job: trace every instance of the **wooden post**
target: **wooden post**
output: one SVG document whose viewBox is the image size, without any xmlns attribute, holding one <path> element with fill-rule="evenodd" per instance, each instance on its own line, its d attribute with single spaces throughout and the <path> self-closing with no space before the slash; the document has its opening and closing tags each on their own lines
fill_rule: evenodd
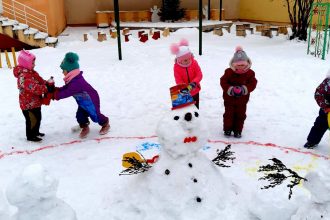
<svg viewBox="0 0 330 220">
<path fill-rule="evenodd" d="M 216 28 L 213 30 L 213 34 L 220 36 L 223 36 L 223 33 L 222 28 Z"/>
<path fill-rule="evenodd" d="M 122 32 L 123 35 L 125 35 L 129 33 L 130 32 L 129 28 L 124 28 Z"/>
<path fill-rule="evenodd" d="M 117 31 L 115 30 L 111 30 L 111 38 L 117 38 Z"/>
<path fill-rule="evenodd" d="M 170 35 L 170 30 L 167 26 L 163 31 L 162 35 L 164 36 L 162 37 L 166 37 Z"/>
<path fill-rule="evenodd" d="M 8 68 L 11 69 L 12 68 L 10 60 L 8 54 L 7 50 L 5 50 L 5 55 Z"/>
<path fill-rule="evenodd" d="M 103 35 L 102 37 L 101 32 L 98 32 L 98 35 L 97 40 L 100 42 L 104 41 L 103 40 Z"/>
<path fill-rule="evenodd" d="M 17 62 L 15 48 L 13 47 L 11 47 L 12 54 L 14 63 L 15 68 L 17 66 Z"/>
<path fill-rule="evenodd" d="M 83 36 L 83 38 L 84 42 L 88 41 L 88 34 L 86 32 Z"/>
<path fill-rule="evenodd" d="M 2 68 L 2 55 L 1 57 L 2 54 L 0 49 L 0 68 Z"/>
</svg>

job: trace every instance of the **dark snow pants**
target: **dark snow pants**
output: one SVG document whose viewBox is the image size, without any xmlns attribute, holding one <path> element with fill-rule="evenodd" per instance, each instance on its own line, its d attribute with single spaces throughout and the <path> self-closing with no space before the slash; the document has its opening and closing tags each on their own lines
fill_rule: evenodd
<svg viewBox="0 0 330 220">
<path fill-rule="evenodd" d="M 27 139 L 30 139 L 36 137 L 39 133 L 40 125 L 42 116 L 41 115 L 41 107 L 37 108 L 25 110 L 22 110 L 22 112 L 25 118 L 26 123 L 26 135 Z"/>
<path fill-rule="evenodd" d="M 192 97 L 195 102 L 195 106 L 199 109 L 199 93 L 198 93 Z"/>
<path fill-rule="evenodd" d="M 232 103 L 226 102 L 224 103 L 225 111 L 223 115 L 223 130 L 226 131 L 242 132 L 245 119 L 246 119 L 246 114 L 247 104 L 245 103 Z"/>
<path fill-rule="evenodd" d="M 324 134 L 327 130 L 329 128 L 327 118 L 327 113 L 325 113 L 323 109 L 320 108 L 319 112 L 319 116 L 316 119 L 312 128 L 311 129 L 309 134 L 307 138 L 307 141 L 314 144 L 318 144 L 321 140 Z"/>
</svg>

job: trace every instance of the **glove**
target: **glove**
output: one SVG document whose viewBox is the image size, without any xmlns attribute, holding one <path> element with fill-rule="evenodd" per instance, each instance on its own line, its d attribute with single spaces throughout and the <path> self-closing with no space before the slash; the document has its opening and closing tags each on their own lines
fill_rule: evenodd
<svg viewBox="0 0 330 220">
<path fill-rule="evenodd" d="M 197 84 L 195 82 L 191 82 L 190 84 L 189 82 L 189 86 L 193 87 L 191 88 L 193 89 L 197 87 Z"/>
<path fill-rule="evenodd" d="M 184 88 L 180 90 L 180 93 L 183 94 L 189 94 L 189 91 L 191 91 L 187 88 L 189 87 L 185 88 Z"/>
<path fill-rule="evenodd" d="M 239 97 L 243 95 L 247 95 L 248 93 L 247 87 L 243 85 L 244 86 L 233 86 L 229 87 L 228 91 L 228 95 L 231 96 Z"/>
<path fill-rule="evenodd" d="M 330 94 L 325 94 L 324 96 L 326 104 L 329 105 L 330 105 Z"/>
<path fill-rule="evenodd" d="M 187 89 L 190 91 L 197 87 L 197 84 L 194 82 L 192 82 L 187 85 Z"/>
</svg>

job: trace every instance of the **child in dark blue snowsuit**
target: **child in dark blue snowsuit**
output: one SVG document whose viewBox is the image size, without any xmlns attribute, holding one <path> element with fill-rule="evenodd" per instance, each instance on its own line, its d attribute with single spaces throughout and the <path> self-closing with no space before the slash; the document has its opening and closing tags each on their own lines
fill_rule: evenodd
<svg viewBox="0 0 330 220">
<path fill-rule="evenodd" d="M 330 111 L 330 75 L 328 74 L 327 78 L 317 87 L 315 92 L 314 97 L 317 103 L 320 107 L 319 114 L 314 123 L 307 138 L 307 143 L 303 146 L 306 148 L 310 148 L 308 149 L 314 148 L 318 145 L 327 129 L 329 128 L 328 122 L 327 115 Z"/>
</svg>

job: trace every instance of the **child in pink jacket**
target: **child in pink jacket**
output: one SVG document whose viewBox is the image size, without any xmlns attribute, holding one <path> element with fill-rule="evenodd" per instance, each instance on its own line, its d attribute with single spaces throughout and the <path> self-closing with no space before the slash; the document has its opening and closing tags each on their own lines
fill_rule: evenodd
<svg viewBox="0 0 330 220">
<path fill-rule="evenodd" d="M 192 54 L 189 49 L 189 44 L 187 40 L 183 39 L 177 44 L 172 44 L 170 49 L 171 49 L 172 54 L 176 55 L 174 67 L 174 75 L 176 84 L 186 84 L 190 91 L 190 93 L 193 98 L 195 102 L 196 107 L 199 108 L 199 92 L 201 88 L 200 83 L 202 79 L 203 75 L 200 67 Z"/>
</svg>

